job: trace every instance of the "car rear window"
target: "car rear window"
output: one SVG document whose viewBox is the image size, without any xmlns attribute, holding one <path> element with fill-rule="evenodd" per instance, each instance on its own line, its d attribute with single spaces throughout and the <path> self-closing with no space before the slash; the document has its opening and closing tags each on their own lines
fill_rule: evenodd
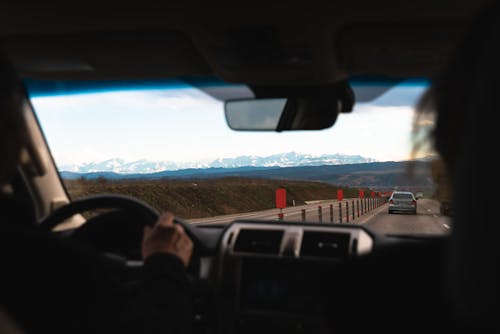
<svg viewBox="0 0 500 334">
<path fill-rule="evenodd" d="M 394 194 L 393 197 L 395 199 L 413 199 L 413 196 L 411 194 L 401 193 L 396 193 L 398 194 Z"/>
</svg>

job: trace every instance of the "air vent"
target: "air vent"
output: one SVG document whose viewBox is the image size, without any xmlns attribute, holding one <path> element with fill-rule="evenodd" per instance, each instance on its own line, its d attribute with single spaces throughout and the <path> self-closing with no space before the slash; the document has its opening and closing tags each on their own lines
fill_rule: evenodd
<svg viewBox="0 0 500 334">
<path fill-rule="evenodd" d="M 330 233 L 320 232 L 304 231 L 300 253 L 301 256 L 321 257 L 336 258 L 342 259 L 347 257 L 349 253 L 349 249 L 350 233 Z"/>
<path fill-rule="evenodd" d="M 270 254 L 277 255 L 280 251 L 281 242 L 284 232 L 281 230 L 264 230 L 242 229 L 239 233 L 235 242 L 234 249 L 235 252 Z"/>
</svg>

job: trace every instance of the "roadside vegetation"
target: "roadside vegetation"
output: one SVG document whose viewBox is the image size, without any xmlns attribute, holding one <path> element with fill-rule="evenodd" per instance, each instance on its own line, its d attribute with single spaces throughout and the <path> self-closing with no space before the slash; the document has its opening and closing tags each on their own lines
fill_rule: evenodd
<svg viewBox="0 0 500 334">
<path fill-rule="evenodd" d="M 280 187 L 287 189 L 287 205 L 292 206 L 295 200 L 295 205 L 301 205 L 311 200 L 336 199 L 338 189 L 343 189 L 345 198 L 358 197 L 358 189 L 342 187 L 324 183 L 299 181 L 234 178 L 208 179 L 198 180 L 110 180 L 102 178 L 92 180 L 84 179 L 64 180 L 67 190 L 73 199 L 89 195 L 107 193 L 114 193 L 128 195 L 141 199 L 161 211 L 168 210 L 184 218 L 199 218 L 269 209 L 275 208 L 275 190 Z"/>
</svg>

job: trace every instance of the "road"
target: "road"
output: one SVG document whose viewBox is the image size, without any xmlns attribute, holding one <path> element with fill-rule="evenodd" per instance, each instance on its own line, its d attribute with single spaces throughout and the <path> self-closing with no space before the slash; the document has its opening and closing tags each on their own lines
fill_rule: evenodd
<svg viewBox="0 0 500 334">
<path fill-rule="evenodd" d="M 380 234 L 443 234 L 448 233 L 451 225 L 448 218 L 439 215 L 439 202 L 427 199 L 420 199 L 417 203 L 417 215 L 405 214 L 388 214 L 386 205 L 375 215 L 364 224 Z"/>
<path fill-rule="evenodd" d="M 346 224 L 346 202 L 349 202 L 349 223 L 359 224 L 364 225 L 377 232 L 383 234 L 444 234 L 449 232 L 451 224 L 448 217 L 439 216 L 439 202 L 428 199 L 420 199 L 417 203 L 417 215 L 405 214 L 388 214 L 387 204 L 377 207 L 363 215 L 360 204 L 360 216 L 358 217 L 357 207 L 359 202 L 355 199 L 350 199 L 342 201 L 342 222 Z M 333 204 L 334 209 L 333 214 L 334 223 L 339 223 L 339 212 L 338 201 L 327 201 L 318 203 L 287 208 L 283 210 L 285 221 L 302 221 L 302 209 L 306 209 L 306 221 L 311 222 L 319 222 L 318 205 L 322 206 L 322 222 L 326 223 L 330 222 L 330 212 L 329 205 Z M 203 224 L 205 225 L 216 224 L 224 225 L 238 219 L 277 221 L 278 217 L 279 209 L 272 209 L 263 211 L 198 219 L 187 221 L 193 224 Z M 355 204 L 354 221 L 352 218 L 352 206 L 353 200 Z"/>
</svg>

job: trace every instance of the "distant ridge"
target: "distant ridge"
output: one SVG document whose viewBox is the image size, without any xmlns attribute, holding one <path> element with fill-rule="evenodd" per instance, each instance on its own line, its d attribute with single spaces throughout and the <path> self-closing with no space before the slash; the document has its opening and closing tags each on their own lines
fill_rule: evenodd
<svg viewBox="0 0 500 334">
<path fill-rule="evenodd" d="M 430 161 L 404 161 L 402 162 L 379 162 L 333 165 L 286 167 L 255 167 L 251 166 L 232 168 L 194 168 L 143 174 L 122 174 L 111 172 L 78 173 L 65 171 L 61 172 L 61 176 L 66 179 L 75 179 L 80 178 L 89 179 L 104 178 L 112 180 L 129 179 L 147 179 L 151 180 L 158 179 L 203 179 L 227 177 L 236 177 L 293 180 L 315 181 L 352 187 L 385 188 L 407 188 L 411 187 L 432 188 L 433 184 Z M 413 166 L 413 177 L 407 174 L 410 162 Z"/>
<path fill-rule="evenodd" d="M 223 158 L 214 160 L 210 162 L 184 162 L 180 163 L 164 161 L 150 161 L 145 159 L 129 162 L 119 158 L 114 158 L 99 162 L 86 163 L 75 165 L 60 165 L 59 169 L 66 172 L 86 173 L 103 172 L 109 172 L 123 174 L 147 174 L 166 171 L 172 171 L 190 169 L 225 168 L 258 167 L 283 167 L 306 166 L 333 165 L 375 162 L 375 159 L 367 158 L 357 155 L 333 154 L 315 155 L 292 152 L 288 152 L 261 157 L 262 156 L 241 156 L 233 158 Z"/>
</svg>

